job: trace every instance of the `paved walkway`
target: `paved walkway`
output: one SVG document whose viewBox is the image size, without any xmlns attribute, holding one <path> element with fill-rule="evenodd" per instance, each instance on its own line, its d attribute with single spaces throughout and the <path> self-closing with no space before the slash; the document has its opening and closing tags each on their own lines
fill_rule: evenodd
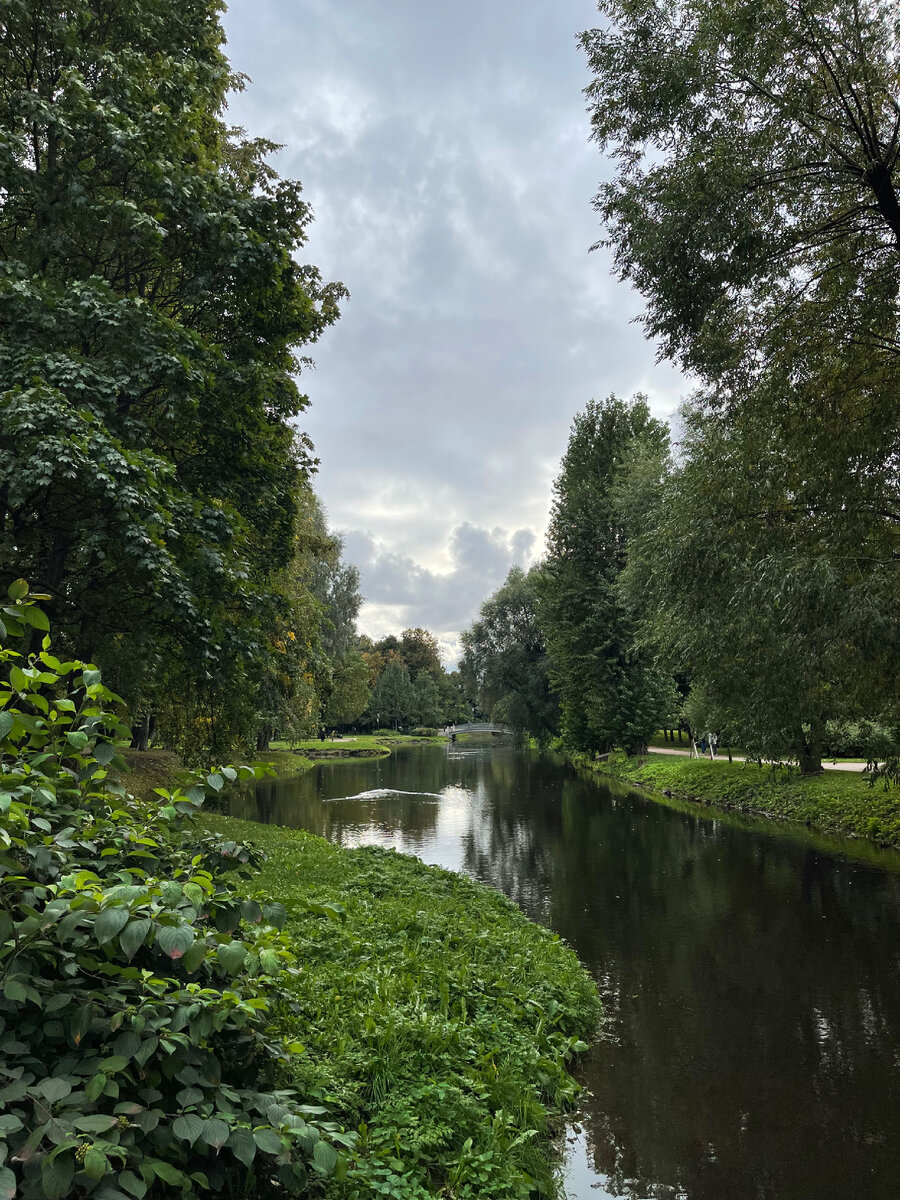
<svg viewBox="0 0 900 1200">
<path fill-rule="evenodd" d="M 858 761 L 836 762 L 823 761 L 822 765 L 824 769 L 860 773 L 866 770 L 867 763 Z M 680 749 L 673 747 L 652 747 L 649 753 L 656 753 L 687 757 L 691 755 L 690 750 Z M 702 756 L 709 761 L 722 762 L 728 763 L 727 752 L 720 752 L 714 760 L 709 760 L 709 754 Z M 733 762 L 742 762 L 747 761 L 743 756 L 733 755 Z"/>
</svg>

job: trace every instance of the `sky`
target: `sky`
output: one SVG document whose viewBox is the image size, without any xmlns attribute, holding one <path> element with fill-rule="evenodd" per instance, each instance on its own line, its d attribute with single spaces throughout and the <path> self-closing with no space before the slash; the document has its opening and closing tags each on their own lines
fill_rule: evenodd
<svg viewBox="0 0 900 1200">
<path fill-rule="evenodd" d="M 321 461 L 316 483 L 332 528 L 345 536 L 345 556 L 361 573 L 360 631 L 377 637 L 419 625 L 437 634 L 449 666 L 456 660 L 459 635 L 514 565 L 528 566 L 541 556 L 554 483 L 574 415 L 593 398 L 644 392 L 656 416 L 670 417 L 687 385 L 657 354 L 634 319 L 642 309 L 641 298 L 612 276 L 609 252 L 589 249 L 603 234 L 590 200 L 612 169 L 592 142 L 582 91 L 589 77 L 576 34 L 602 21 L 588 0 L 235 0 L 225 15 L 229 59 L 251 82 L 231 101 L 229 120 L 284 146 L 272 161 L 283 176 L 300 179 L 316 214 L 302 258 L 351 291 L 340 320 L 312 350 L 316 366 L 299 380 L 311 403 L 301 420 Z"/>
</svg>

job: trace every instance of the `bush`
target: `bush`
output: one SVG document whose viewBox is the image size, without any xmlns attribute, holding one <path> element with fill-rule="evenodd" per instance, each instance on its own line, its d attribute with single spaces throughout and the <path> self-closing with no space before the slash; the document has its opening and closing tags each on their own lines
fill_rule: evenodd
<svg viewBox="0 0 900 1200">
<path fill-rule="evenodd" d="M 414 728 L 410 731 L 412 736 L 421 737 L 435 737 L 439 731 L 433 727 L 419 726 Z"/>
<path fill-rule="evenodd" d="M 184 790 L 158 790 L 154 803 L 137 800 L 107 774 L 119 765 L 116 742 L 129 734 L 115 708 L 122 702 L 104 687 L 98 670 L 82 662 L 61 662 L 51 654 L 48 620 L 18 580 L 0 614 L 0 1184 L 0 1197 L 142 1200 L 156 1197 L 297 1194 L 311 1181 L 343 1170 L 338 1146 L 354 1139 L 279 1085 L 283 1065 L 303 1048 L 267 1037 L 265 1019 L 274 1002 L 289 1003 L 278 979 L 295 968 L 282 929 L 285 907 L 237 897 L 226 877 L 251 867 L 254 854 L 238 844 L 195 833 L 189 815 L 239 773 L 225 766 Z"/>
</svg>

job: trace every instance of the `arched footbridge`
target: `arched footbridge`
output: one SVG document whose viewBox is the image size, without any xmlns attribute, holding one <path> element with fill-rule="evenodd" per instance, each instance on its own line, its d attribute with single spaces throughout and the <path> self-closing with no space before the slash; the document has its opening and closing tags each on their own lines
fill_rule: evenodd
<svg viewBox="0 0 900 1200">
<path fill-rule="evenodd" d="M 457 724 L 445 728 L 442 732 L 446 737 L 465 733 L 489 733 L 495 735 L 514 735 L 514 729 L 495 723 L 483 722 L 471 722 L 473 723 Z"/>
</svg>

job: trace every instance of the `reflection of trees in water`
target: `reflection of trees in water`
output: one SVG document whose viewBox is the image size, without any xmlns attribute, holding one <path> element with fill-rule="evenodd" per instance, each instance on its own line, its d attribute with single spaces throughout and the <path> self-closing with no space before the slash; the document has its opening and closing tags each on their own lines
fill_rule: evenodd
<svg viewBox="0 0 900 1200">
<path fill-rule="evenodd" d="M 900 1030 L 900 979 L 898 973 L 900 890 L 895 877 L 836 861 L 784 839 L 748 836 L 729 827 L 626 799 L 597 803 L 574 780 L 563 789 L 564 837 L 555 845 L 552 923 L 608 981 L 612 1038 L 591 1057 L 584 1078 L 596 1098 L 585 1120 L 598 1171 L 610 1177 L 613 1190 L 625 1194 L 632 1178 L 680 1186 L 691 1200 L 752 1196 L 786 1200 L 854 1194 L 864 1176 L 866 1196 L 894 1197 L 899 1163 L 894 1117 L 900 1096 L 900 1080 L 893 1057 Z"/>
<path fill-rule="evenodd" d="M 450 755 L 429 749 L 380 761 L 320 768 L 288 786 L 261 785 L 260 819 L 301 826 L 339 842 L 349 825 L 375 824 L 425 844 L 436 832 L 441 805 L 391 795 L 372 802 L 320 800 L 381 787 L 439 793 L 447 786 L 465 788 L 470 798 L 461 835 L 466 870 L 502 889 L 533 916 L 546 921 L 575 947 L 606 993 L 610 1035 L 585 1064 L 584 1077 L 595 1098 L 583 1120 L 597 1170 L 623 1195 L 630 1179 L 643 1181 L 637 1195 L 663 1195 L 677 1185 L 690 1200 L 825 1200 L 859 1194 L 870 1200 L 893 1200 L 900 1171 L 900 1145 L 894 1119 L 900 1100 L 900 920 L 900 879 L 874 869 L 838 861 L 790 840 L 757 834 L 606 791 L 536 756 L 505 751 Z"/>
</svg>

